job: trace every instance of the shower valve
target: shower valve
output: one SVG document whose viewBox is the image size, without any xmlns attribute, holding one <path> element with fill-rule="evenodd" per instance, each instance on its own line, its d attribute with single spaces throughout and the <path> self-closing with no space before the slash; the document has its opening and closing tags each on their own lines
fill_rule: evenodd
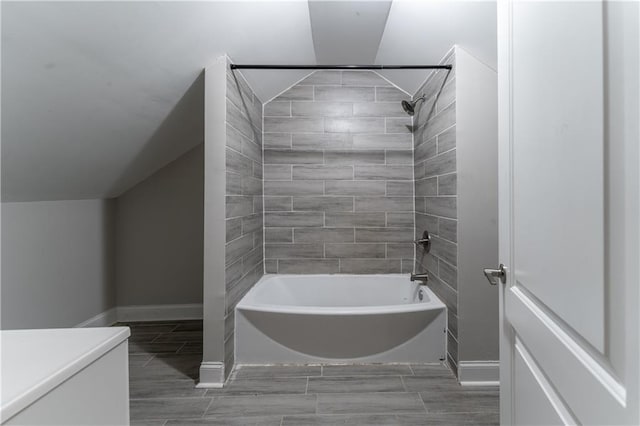
<svg viewBox="0 0 640 426">
<path fill-rule="evenodd" d="M 430 251 L 431 245 L 431 238 L 429 233 L 425 230 L 423 233 L 422 238 L 415 241 L 413 242 L 417 245 L 422 246 L 425 252 L 427 253 Z"/>
</svg>

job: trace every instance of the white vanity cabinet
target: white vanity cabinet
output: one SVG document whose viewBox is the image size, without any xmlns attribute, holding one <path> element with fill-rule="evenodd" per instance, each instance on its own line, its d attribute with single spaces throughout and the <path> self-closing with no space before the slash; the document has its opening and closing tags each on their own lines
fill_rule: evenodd
<svg viewBox="0 0 640 426">
<path fill-rule="evenodd" d="M 1 391 L 0 424 L 5 425 L 129 425 L 128 358 L 128 339 L 130 332 L 127 327 L 48 329 L 38 330 L 12 330 L 0 332 L 1 378 Z"/>
</svg>

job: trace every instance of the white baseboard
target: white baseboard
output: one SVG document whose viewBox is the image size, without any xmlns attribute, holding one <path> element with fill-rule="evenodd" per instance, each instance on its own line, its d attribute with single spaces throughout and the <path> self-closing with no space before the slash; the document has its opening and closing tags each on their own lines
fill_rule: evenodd
<svg viewBox="0 0 640 426">
<path fill-rule="evenodd" d="M 196 386 L 196 388 L 222 388 L 224 384 L 224 369 L 225 367 L 223 362 L 202 362 L 200 368 L 199 382 Z"/>
<path fill-rule="evenodd" d="M 177 304 L 175 305 L 146 305 L 124 306 L 117 307 L 117 317 L 119 322 L 152 321 L 179 320 L 195 320 L 203 318 L 203 304 Z"/>
<path fill-rule="evenodd" d="M 198 320 L 203 318 L 203 304 L 177 304 L 175 305 L 148 305 L 126 306 L 115 307 L 101 313 L 75 326 L 76 327 L 107 327 L 119 322 L 152 321 Z"/>
<path fill-rule="evenodd" d="M 466 386 L 499 386 L 499 361 L 460 361 L 458 365 L 458 379 L 461 385 Z"/>
<path fill-rule="evenodd" d="M 75 328 L 94 327 L 107 327 L 112 325 L 118 321 L 117 314 L 117 308 L 114 307 L 76 325 Z"/>
</svg>

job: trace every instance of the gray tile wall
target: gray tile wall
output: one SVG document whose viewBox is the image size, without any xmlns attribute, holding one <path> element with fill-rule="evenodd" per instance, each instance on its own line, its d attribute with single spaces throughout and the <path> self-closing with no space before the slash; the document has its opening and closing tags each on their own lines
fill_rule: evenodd
<svg viewBox="0 0 640 426">
<path fill-rule="evenodd" d="M 225 373 L 230 373 L 234 360 L 234 308 L 239 301 L 263 274 L 263 165 L 262 142 L 262 105 L 240 73 L 227 69 L 226 106 L 226 206 L 225 296 Z"/>
<path fill-rule="evenodd" d="M 402 109 L 399 101 L 410 97 L 393 86 L 373 71 L 317 71 L 264 106 L 264 173 L 265 269 L 267 273 L 291 274 L 296 273 L 391 273 L 410 272 L 413 265 L 414 206 L 412 120 Z"/>
<path fill-rule="evenodd" d="M 424 94 L 426 98 L 414 117 L 415 211 L 415 237 L 419 237 L 425 229 L 432 235 L 432 247 L 430 253 L 425 253 L 421 247 L 416 250 L 416 271 L 428 271 L 430 275 L 429 285 L 448 307 L 448 360 L 455 371 L 458 361 L 457 341 L 458 307 L 457 278 L 457 190 L 455 69 L 450 71 L 443 70 L 435 71 L 413 96 L 415 100 Z M 453 52 L 441 62 L 455 65 L 455 58 Z"/>
</svg>

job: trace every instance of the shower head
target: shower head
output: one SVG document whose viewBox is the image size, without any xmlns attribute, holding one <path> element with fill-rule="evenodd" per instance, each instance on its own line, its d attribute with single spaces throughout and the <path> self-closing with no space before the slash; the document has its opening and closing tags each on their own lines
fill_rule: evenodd
<svg viewBox="0 0 640 426">
<path fill-rule="evenodd" d="M 424 95 L 419 98 L 413 101 L 402 100 L 401 103 L 404 110 L 408 115 L 413 116 L 415 113 L 415 108 L 418 102 L 425 99 Z"/>
</svg>

